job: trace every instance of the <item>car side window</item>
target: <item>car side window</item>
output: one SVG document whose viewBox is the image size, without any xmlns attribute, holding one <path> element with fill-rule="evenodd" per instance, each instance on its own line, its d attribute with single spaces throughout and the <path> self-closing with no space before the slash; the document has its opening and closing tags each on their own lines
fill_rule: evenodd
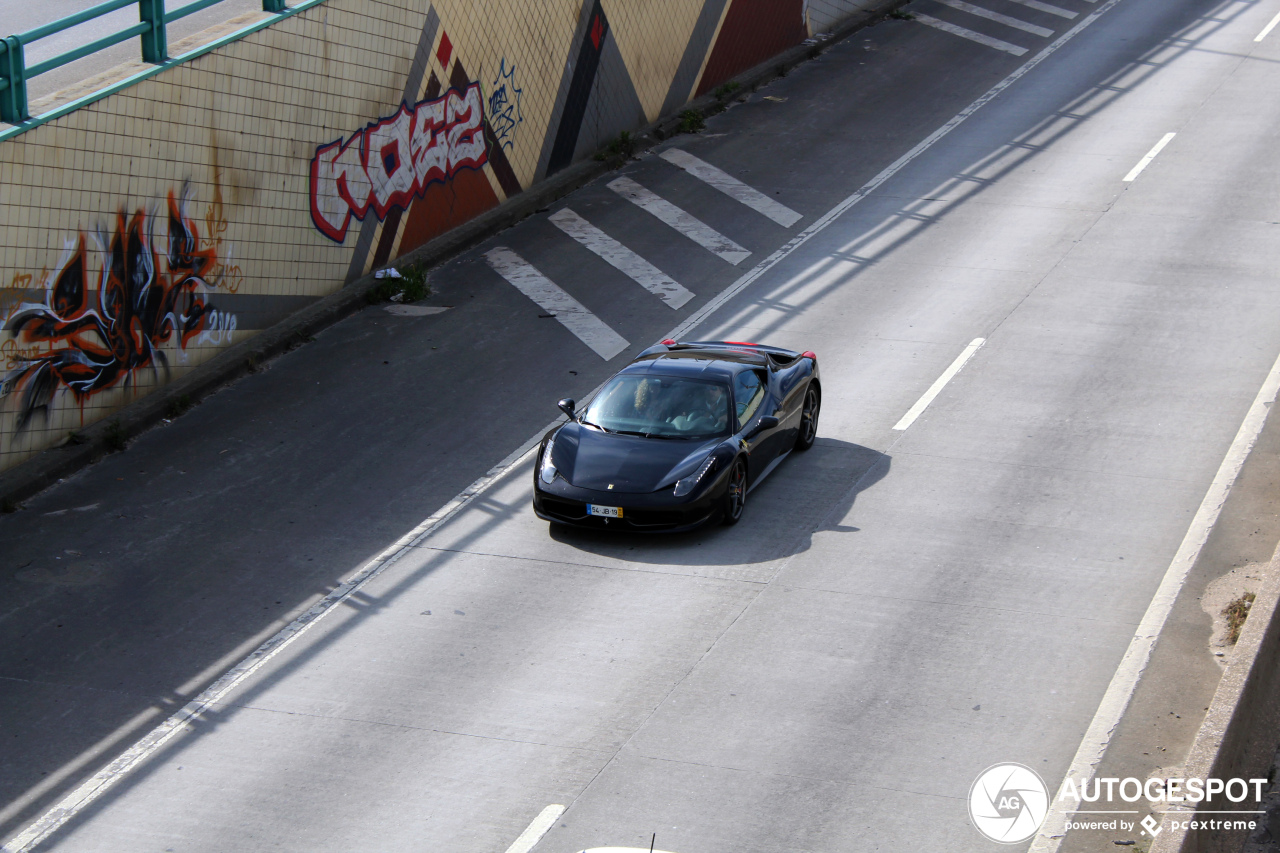
<svg viewBox="0 0 1280 853">
<path fill-rule="evenodd" d="M 734 397 L 738 422 L 738 429 L 742 429 L 758 409 L 765 395 L 765 386 L 762 375 L 758 371 L 748 370 L 740 373 L 735 377 L 733 385 Z"/>
</svg>

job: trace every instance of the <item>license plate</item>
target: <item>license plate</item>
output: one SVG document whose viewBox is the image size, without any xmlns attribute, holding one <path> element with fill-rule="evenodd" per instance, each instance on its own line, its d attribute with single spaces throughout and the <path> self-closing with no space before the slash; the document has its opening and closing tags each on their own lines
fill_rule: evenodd
<svg viewBox="0 0 1280 853">
<path fill-rule="evenodd" d="M 614 518 L 623 518 L 623 509 L 620 507 L 613 507 L 587 504 L 587 508 L 590 515 Z"/>
</svg>

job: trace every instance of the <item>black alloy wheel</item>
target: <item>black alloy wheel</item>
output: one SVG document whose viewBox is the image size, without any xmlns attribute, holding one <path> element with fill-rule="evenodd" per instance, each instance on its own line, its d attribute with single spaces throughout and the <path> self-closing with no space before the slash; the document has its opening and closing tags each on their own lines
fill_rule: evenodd
<svg viewBox="0 0 1280 853">
<path fill-rule="evenodd" d="M 747 496 L 747 474 L 745 462 L 740 458 L 734 461 L 733 467 L 729 475 L 728 487 L 724 497 L 723 512 L 723 522 L 727 527 L 735 524 L 741 519 Z"/>
<path fill-rule="evenodd" d="M 816 438 L 817 428 L 820 406 L 820 401 L 817 389 L 811 384 L 807 390 L 804 400 L 802 414 L 795 445 L 795 449 L 799 451 L 807 450 L 813 445 Z"/>
</svg>

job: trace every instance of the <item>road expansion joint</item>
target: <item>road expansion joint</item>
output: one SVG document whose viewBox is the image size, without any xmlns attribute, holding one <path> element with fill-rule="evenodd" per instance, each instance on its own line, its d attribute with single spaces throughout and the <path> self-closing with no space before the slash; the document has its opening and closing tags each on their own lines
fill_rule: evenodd
<svg viewBox="0 0 1280 853">
<path fill-rule="evenodd" d="M 209 710 L 221 713 L 228 711 L 249 711 L 265 714 L 296 717 L 366 726 L 373 728 L 391 728 L 491 741 L 543 747 L 605 755 L 612 755 L 610 751 L 590 747 L 560 744 L 548 742 L 495 736 L 456 730 L 416 725 L 410 723 L 378 720 L 267 707 L 259 705 L 228 702 L 213 706 Z M 192 720 L 204 721 L 208 710 Z"/>
<path fill-rule="evenodd" d="M 961 457 L 934 453 L 927 453 L 905 450 L 898 452 L 895 456 L 930 459 L 939 459 L 964 463 L 969 462 L 986 466 L 992 465 L 1015 469 L 1058 471 L 1058 472 L 1098 476 L 1130 478 L 1145 481 L 1191 485 L 1190 481 L 1178 478 L 1158 477 L 1114 471 L 1107 471 L 1048 465 L 1035 465 L 1030 463 L 965 456 Z"/>
<path fill-rule="evenodd" d="M 560 566 L 576 569 L 593 569 L 603 571 L 661 575 L 671 577 L 686 577 L 694 579 L 735 583 L 757 586 L 765 586 L 769 582 L 742 578 L 722 577 L 715 575 L 675 571 L 664 571 L 660 568 L 647 568 L 638 564 L 618 565 L 597 564 L 570 560 L 544 558 L 460 549 L 452 549 L 426 545 L 417 545 L 418 549 L 447 553 L 460 554 L 529 563 Z"/>
<path fill-rule="evenodd" d="M 1051 612 L 997 607 L 986 605 L 878 594 L 869 592 L 834 589 L 796 584 L 785 584 L 784 591 L 799 590 L 846 596 L 853 598 L 900 602 L 975 611 L 1028 615 L 1054 619 L 1068 619 L 1074 623 L 1084 622 L 1105 626 L 1123 626 L 1133 628 L 1138 626 L 1137 621 L 1106 620 L 1073 614 L 1069 616 Z"/>
<path fill-rule="evenodd" d="M 837 785 L 852 789 L 861 789 L 903 794 L 933 798 L 948 801 L 963 801 L 965 797 L 952 794 L 948 795 L 893 786 L 854 782 L 846 779 L 806 774 L 789 773 L 763 770 L 715 763 L 691 761 L 647 754 L 636 751 L 632 754 L 641 759 L 669 764 L 718 770 L 747 774 L 773 779 L 791 779 Z"/>
</svg>

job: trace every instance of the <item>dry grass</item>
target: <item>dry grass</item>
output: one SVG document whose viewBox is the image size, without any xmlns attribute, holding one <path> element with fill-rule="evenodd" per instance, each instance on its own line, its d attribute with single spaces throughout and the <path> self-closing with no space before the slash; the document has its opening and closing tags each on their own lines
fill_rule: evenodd
<svg viewBox="0 0 1280 853">
<path fill-rule="evenodd" d="M 1238 641 L 1243 626 L 1247 618 L 1250 608 L 1256 597 L 1255 593 L 1246 591 L 1243 595 L 1229 603 L 1221 612 L 1227 623 L 1226 642 L 1233 645 Z"/>
</svg>

